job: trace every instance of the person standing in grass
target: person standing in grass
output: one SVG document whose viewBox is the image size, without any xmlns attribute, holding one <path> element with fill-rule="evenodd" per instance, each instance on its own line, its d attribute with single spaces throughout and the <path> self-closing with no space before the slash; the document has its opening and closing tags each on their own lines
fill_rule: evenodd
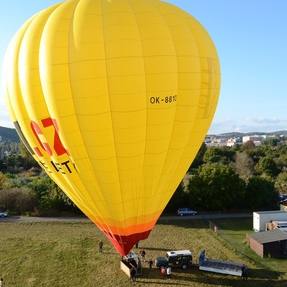
<svg viewBox="0 0 287 287">
<path fill-rule="evenodd" d="M 166 273 L 167 277 L 171 277 L 171 268 L 169 265 L 166 270 Z"/>
<path fill-rule="evenodd" d="M 162 275 L 166 275 L 166 267 L 162 266 L 161 265 L 160 272 Z"/>
<path fill-rule="evenodd" d="M 248 270 L 246 266 L 245 265 L 242 269 L 242 278 L 245 280 L 249 279 L 248 278 Z"/>
<path fill-rule="evenodd" d="M 4 281 L 2 277 L 0 280 L 0 287 L 4 287 Z"/>
<path fill-rule="evenodd" d="M 102 239 L 99 243 L 99 252 L 102 253 L 103 251 L 103 243 Z"/>
<path fill-rule="evenodd" d="M 145 257 L 146 253 L 145 250 L 141 250 L 140 253 L 141 256 L 144 262 L 145 262 Z"/>
<path fill-rule="evenodd" d="M 133 265 L 130 272 L 130 277 L 132 282 L 135 282 L 136 280 L 136 275 L 137 271 L 135 267 Z"/>
</svg>

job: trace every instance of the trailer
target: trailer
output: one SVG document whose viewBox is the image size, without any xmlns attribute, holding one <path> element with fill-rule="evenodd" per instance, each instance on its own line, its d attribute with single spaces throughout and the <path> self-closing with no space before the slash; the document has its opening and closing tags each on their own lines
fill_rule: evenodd
<svg viewBox="0 0 287 287">
<path fill-rule="evenodd" d="M 253 212 L 253 229 L 255 232 L 264 231 L 267 229 L 267 224 L 272 222 L 273 221 L 287 221 L 287 212 L 285 211 L 278 210 L 276 211 L 269 211 L 257 212 Z"/>
<path fill-rule="evenodd" d="M 199 256 L 199 270 L 229 275 L 238 276 L 243 277 L 241 276 L 246 276 L 247 269 L 245 265 L 240 263 L 230 262 L 232 261 L 226 261 L 214 259 L 210 259 L 206 258 L 205 250 L 201 251 L 201 252 Z"/>
</svg>

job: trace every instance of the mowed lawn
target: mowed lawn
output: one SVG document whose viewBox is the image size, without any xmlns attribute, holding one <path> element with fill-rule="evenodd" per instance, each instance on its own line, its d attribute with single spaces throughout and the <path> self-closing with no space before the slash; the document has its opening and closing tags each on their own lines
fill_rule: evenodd
<svg viewBox="0 0 287 287">
<path fill-rule="evenodd" d="M 119 268 L 120 257 L 104 237 L 92 223 L 13 223 L 1 222 L 0 227 L 0 276 L 4 278 L 5 287 L 25 287 L 32 286 L 39 287 L 43 286 L 50 287 L 70 287 L 74 286 L 87 287 L 111 286 L 116 287 L 133 285 L 126 276 Z M 229 243 L 225 242 L 220 235 L 214 234 L 208 227 L 208 223 L 203 221 L 178 222 L 169 222 L 158 224 L 148 239 L 140 243 L 140 247 L 146 249 L 146 259 L 154 259 L 158 256 L 164 255 L 167 250 L 180 249 L 191 249 L 197 262 L 199 250 L 206 249 L 208 257 L 226 259 L 245 263 L 252 269 L 251 277 L 248 281 L 244 281 L 240 278 L 229 276 L 206 273 L 198 270 L 194 267 L 185 272 L 173 269 L 172 279 L 163 278 L 157 269 L 148 270 L 147 264 L 144 264 L 143 275 L 137 279 L 136 286 L 236 286 L 241 287 L 274 286 L 279 287 L 287 286 L 286 273 L 269 270 L 268 267 L 233 250 Z M 99 254 L 98 249 L 98 240 L 104 240 L 104 254 Z"/>
</svg>

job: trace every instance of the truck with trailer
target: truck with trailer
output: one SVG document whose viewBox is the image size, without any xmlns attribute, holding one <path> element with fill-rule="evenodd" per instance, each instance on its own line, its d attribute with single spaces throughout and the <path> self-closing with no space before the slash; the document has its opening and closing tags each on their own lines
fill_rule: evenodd
<svg viewBox="0 0 287 287">
<path fill-rule="evenodd" d="M 207 258 L 205 250 L 202 250 L 199 255 L 198 266 L 199 270 L 203 271 L 223 274 L 243 277 L 247 277 L 248 268 L 243 264 L 230 261 L 226 261 L 217 259 L 211 259 Z M 178 251 L 172 251 L 166 252 L 166 256 L 162 257 L 157 257 L 155 261 L 155 267 L 166 270 L 169 267 L 176 268 L 180 268 L 185 270 L 192 265 L 192 254 L 190 250 L 180 250 Z M 136 275 L 140 275 L 142 266 L 139 256 L 135 252 L 131 252 L 126 256 L 122 257 L 120 264 L 121 269 L 127 276 L 131 278 L 132 272 L 136 270 Z"/>
</svg>

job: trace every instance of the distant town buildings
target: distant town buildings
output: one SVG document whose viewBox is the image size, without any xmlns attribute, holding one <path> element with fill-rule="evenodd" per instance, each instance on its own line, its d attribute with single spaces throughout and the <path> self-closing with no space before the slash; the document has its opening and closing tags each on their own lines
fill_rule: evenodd
<svg viewBox="0 0 287 287">
<path fill-rule="evenodd" d="M 225 146 L 226 146 L 226 139 L 222 137 L 218 136 L 207 136 L 205 140 L 205 144 L 208 146 L 220 147 Z"/>
<path fill-rule="evenodd" d="M 231 147 L 235 146 L 236 145 L 240 145 L 242 142 L 242 138 L 240 137 L 235 137 L 233 138 L 229 138 L 226 143 L 226 146 Z"/>
<path fill-rule="evenodd" d="M 248 136 L 243 136 L 242 139 L 242 143 L 245 144 L 247 142 L 251 141 L 256 145 L 254 146 L 258 146 L 262 144 L 262 142 L 266 140 L 267 136 L 265 135 L 250 135 Z"/>
<path fill-rule="evenodd" d="M 251 134 L 247 135 L 237 136 L 215 135 L 210 135 L 206 136 L 205 140 L 205 144 L 210 147 L 225 147 L 223 146 L 232 147 L 238 145 L 244 144 L 248 142 L 252 142 L 256 145 L 254 146 L 259 146 L 265 141 L 269 139 L 276 139 L 281 142 L 282 142 L 286 141 L 286 137 L 284 135 L 270 134 Z"/>
</svg>

